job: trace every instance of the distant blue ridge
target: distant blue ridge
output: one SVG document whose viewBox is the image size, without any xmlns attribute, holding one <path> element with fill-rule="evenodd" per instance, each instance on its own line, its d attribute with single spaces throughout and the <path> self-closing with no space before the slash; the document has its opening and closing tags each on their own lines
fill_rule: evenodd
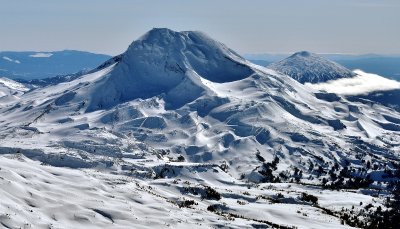
<svg viewBox="0 0 400 229">
<path fill-rule="evenodd" d="M 72 74 L 83 70 L 87 71 L 95 68 L 102 63 L 111 58 L 111 56 L 100 54 L 96 54 L 88 52 L 71 50 L 63 50 L 65 51 L 45 52 L 37 52 L 33 51 L 23 52 L 14 52 L 12 51 L 0 52 L 0 77 L 7 77 L 13 79 L 21 79 L 26 80 L 47 78 L 62 75 Z M 31 57 L 37 53 L 50 54 L 52 55 L 49 57 Z"/>
</svg>

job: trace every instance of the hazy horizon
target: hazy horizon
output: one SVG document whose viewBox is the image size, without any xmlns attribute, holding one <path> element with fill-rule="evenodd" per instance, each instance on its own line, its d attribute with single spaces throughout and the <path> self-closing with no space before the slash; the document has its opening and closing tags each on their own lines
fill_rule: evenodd
<svg viewBox="0 0 400 229">
<path fill-rule="evenodd" d="M 103 55 L 114 56 L 122 53 L 113 54 L 97 52 L 95 51 L 86 50 L 70 49 L 59 49 L 57 50 L 0 50 L 0 53 L 11 52 L 19 52 L 24 53 L 22 52 L 43 53 L 48 53 L 61 52 L 68 51 L 85 52 L 94 54 Z M 314 54 L 323 55 L 330 55 L 335 56 L 333 55 L 344 56 L 352 56 L 356 57 L 361 56 L 373 56 L 373 55 L 385 57 L 400 57 L 400 53 L 389 54 L 379 53 L 316 53 Z M 255 52 L 253 53 L 239 52 L 240 55 L 245 56 L 261 56 L 259 57 L 266 56 L 289 56 L 295 53 L 305 51 L 309 51 L 307 50 L 295 50 L 297 51 L 285 52 L 263 52 L 259 53 Z"/>
<path fill-rule="evenodd" d="M 0 28 L 2 32 L 0 47 L 0 51 L 43 51 L 78 50 L 111 55 L 115 55 L 124 52 L 131 42 L 154 27 L 164 27 L 179 31 L 188 30 L 200 30 L 242 54 L 286 54 L 303 50 L 323 54 L 369 54 L 396 55 L 400 54 L 400 30 L 398 29 L 400 1 L 392 0 L 377 1 L 373 0 L 340 0 L 336 1 L 316 0 L 294 1 L 296 0 L 274 1 L 255 0 L 250 2 L 241 0 L 233 2 L 227 0 L 213 1 L 208 0 L 187 2 L 176 0 L 169 1 L 167 5 L 162 1 L 134 1 L 118 0 L 111 2 L 103 0 L 88 0 L 83 2 L 75 0 L 56 2 L 49 0 L 30 1 L 24 0 L 18 1 L 2 0 L 0 11 Z"/>
</svg>

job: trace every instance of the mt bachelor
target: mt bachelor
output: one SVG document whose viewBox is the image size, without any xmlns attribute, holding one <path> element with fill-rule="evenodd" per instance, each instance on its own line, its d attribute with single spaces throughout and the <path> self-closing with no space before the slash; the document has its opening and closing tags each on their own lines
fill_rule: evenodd
<svg viewBox="0 0 400 229">
<path fill-rule="evenodd" d="M 328 60 L 321 56 L 304 51 L 296 53 L 285 59 L 269 65 L 267 67 L 288 75 L 299 82 L 307 85 L 317 90 L 344 95 L 349 101 L 357 101 L 363 103 L 377 103 L 400 111 L 400 82 L 374 74 L 366 73 L 360 70 L 354 70 L 353 72 L 338 64 Z"/>
</svg>

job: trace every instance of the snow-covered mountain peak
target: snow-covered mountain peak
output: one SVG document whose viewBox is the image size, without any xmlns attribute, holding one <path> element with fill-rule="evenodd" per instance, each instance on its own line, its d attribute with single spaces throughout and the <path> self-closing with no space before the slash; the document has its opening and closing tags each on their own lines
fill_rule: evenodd
<svg viewBox="0 0 400 229">
<path fill-rule="evenodd" d="M 297 52 L 292 55 L 292 57 L 307 57 L 314 56 L 316 55 L 307 51 L 299 51 L 301 52 Z"/>
<path fill-rule="evenodd" d="M 336 79 L 340 78 L 344 78 L 351 77 L 355 75 L 352 71 L 338 64 L 316 54 L 305 51 L 301 51 L 296 53 L 285 59 L 267 66 L 269 68 L 288 75 L 301 83 L 318 83 Z"/>
<path fill-rule="evenodd" d="M 167 96 L 170 101 L 174 101 L 173 107 L 186 103 L 202 95 L 204 91 L 207 91 L 207 87 L 201 83 L 201 79 L 219 83 L 230 82 L 243 79 L 254 73 L 254 70 L 246 63 L 248 62 L 224 45 L 212 39 L 203 33 L 190 31 L 178 32 L 167 29 L 152 29 L 130 45 L 126 52 L 121 55 L 121 59 L 105 78 L 100 80 L 101 82 L 96 83 L 96 89 L 90 94 L 97 96 L 93 96 L 92 103 L 89 110 L 94 110 L 113 106 L 120 102 L 128 101 L 133 99 L 140 98 L 144 99 L 163 94 Z M 191 93 L 178 93 L 179 97 L 174 91 L 178 88 L 183 89 Z"/>
<path fill-rule="evenodd" d="M 152 70 L 155 65 L 165 70 L 161 74 L 174 72 L 177 73 L 184 73 L 189 70 L 193 70 L 202 77 L 213 82 L 229 82 L 244 78 L 248 76 L 253 72 L 249 67 L 243 64 L 247 62 L 241 57 L 221 43 L 214 40 L 202 32 L 192 31 L 177 32 L 172 30 L 163 28 L 157 29 L 151 30 L 137 40 L 133 42 L 123 56 L 122 62 L 129 66 L 141 65 L 141 69 L 146 68 L 147 63 Z"/>
<path fill-rule="evenodd" d="M 183 32 L 179 32 L 166 28 L 153 28 L 133 42 L 131 46 L 138 42 L 138 41 L 142 41 L 144 43 L 153 44 L 160 43 L 164 45 L 168 45 L 168 43 L 175 39 L 176 40 L 182 39 L 185 37 L 184 36 Z M 193 31 L 189 33 L 197 33 Z"/>
<path fill-rule="evenodd" d="M 167 46 L 171 43 L 175 43 L 183 38 L 180 33 L 166 28 L 153 28 L 153 29 L 149 31 L 137 39 L 132 42 L 127 51 L 128 53 L 132 51 L 137 49 L 143 45 L 158 46 Z"/>
</svg>

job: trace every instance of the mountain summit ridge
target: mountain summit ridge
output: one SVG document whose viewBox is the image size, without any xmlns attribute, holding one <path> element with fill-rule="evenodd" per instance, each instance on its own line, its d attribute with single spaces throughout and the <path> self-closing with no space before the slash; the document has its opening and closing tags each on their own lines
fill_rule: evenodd
<svg viewBox="0 0 400 229">
<path fill-rule="evenodd" d="M 124 54 L 121 62 L 128 63 L 134 61 L 139 61 L 138 58 L 145 58 L 149 61 L 154 61 L 158 60 L 167 64 L 168 60 L 182 66 L 177 66 L 182 72 L 185 68 L 194 70 L 204 78 L 213 82 L 227 82 L 245 78 L 249 75 L 246 73 L 243 75 L 237 73 L 237 67 L 232 70 L 225 68 L 238 66 L 245 67 L 244 65 L 247 61 L 225 45 L 213 39 L 204 33 L 199 31 L 185 31 L 179 32 L 164 28 L 154 28 L 145 34 L 137 40 L 133 41 Z M 233 63 L 233 66 L 228 65 Z"/>
<path fill-rule="evenodd" d="M 148 98 L 163 93 L 167 94 L 170 100 L 175 100 L 179 104 L 186 103 L 193 99 L 198 97 L 206 88 L 201 84 L 200 79 L 205 79 L 212 82 L 229 82 L 246 78 L 254 73 L 254 69 L 246 65 L 247 61 L 221 43 L 214 40 L 201 32 L 188 31 L 178 32 L 168 29 L 153 29 L 131 43 L 127 50 L 121 56 L 121 58 L 103 81 L 97 91 L 112 91 L 112 93 L 105 96 L 99 94 L 93 98 L 93 102 L 89 110 L 113 106 L 119 101 L 126 101 L 138 98 Z M 179 93 L 178 97 L 176 93 L 169 93 L 178 87 L 187 89 L 186 94 Z"/>
</svg>

